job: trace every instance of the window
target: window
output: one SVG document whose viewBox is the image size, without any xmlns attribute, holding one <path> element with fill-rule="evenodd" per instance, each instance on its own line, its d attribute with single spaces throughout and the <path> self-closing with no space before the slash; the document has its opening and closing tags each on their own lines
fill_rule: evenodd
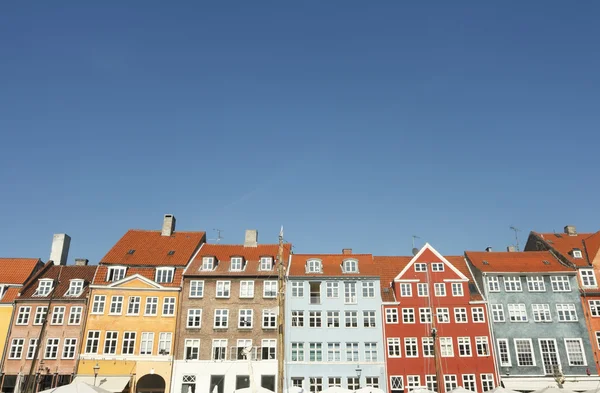
<svg viewBox="0 0 600 393">
<path fill-rule="evenodd" d="M 379 377 L 365 377 L 366 387 L 379 388 Z"/>
<path fill-rule="evenodd" d="M 549 304 L 532 304 L 532 311 L 535 323 L 536 322 L 550 322 L 552 321 L 550 309 Z"/>
<path fill-rule="evenodd" d="M 186 393 L 195 393 L 196 387 L 196 377 L 195 375 L 183 374 L 182 379 L 181 392 Z"/>
<path fill-rule="evenodd" d="M 215 309 L 214 314 L 214 326 L 212 326 L 216 329 L 224 329 L 228 328 L 228 322 L 229 310 L 227 309 Z"/>
<path fill-rule="evenodd" d="M 403 297 L 412 297 L 412 287 L 411 283 L 401 283 L 400 286 L 400 296 Z"/>
<path fill-rule="evenodd" d="M 552 276 L 550 277 L 552 288 L 553 292 L 567 292 L 571 291 L 570 284 L 568 276 Z"/>
<path fill-rule="evenodd" d="M 104 312 L 105 303 L 106 297 L 105 295 L 95 295 L 94 298 L 92 308 L 92 314 L 103 314 Z"/>
<path fill-rule="evenodd" d="M 512 365 L 511 363 L 509 347 L 508 340 L 506 339 L 497 339 L 498 354 L 499 362 L 500 367 L 509 367 Z"/>
<path fill-rule="evenodd" d="M 344 286 L 345 288 L 345 304 L 354 304 L 357 302 L 356 283 L 357 282 L 346 282 Z"/>
<path fill-rule="evenodd" d="M 444 270 L 444 264 L 442 263 L 433 263 L 431 264 L 432 270 L 431 268 L 432 272 L 443 272 Z"/>
<path fill-rule="evenodd" d="M 367 328 L 370 327 L 376 327 L 376 324 L 375 311 L 363 311 L 363 327 Z"/>
<path fill-rule="evenodd" d="M 230 270 L 233 271 L 241 271 L 242 269 L 242 265 L 243 259 L 240 257 L 232 257 L 231 259 L 230 266 Z"/>
<path fill-rule="evenodd" d="M 327 327 L 330 328 L 336 328 L 340 327 L 340 312 L 338 311 L 327 311 Z"/>
<path fill-rule="evenodd" d="M 294 327 L 303 327 L 304 325 L 304 311 L 300 310 L 294 310 L 291 312 L 292 318 L 291 326 Z"/>
<path fill-rule="evenodd" d="M 344 312 L 345 318 L 345 326 L 346 328 L 351 327 L 356 328 L 358 325 L 357 320 L 357 315 L 358 315 L 357 311 L 346 311 Z"/>
<path fill-rule="evenodd" d="M 487 336 L 484 336 L 480 337 L 475 337 L 476 347 L 477 356 L 488 356 L 490 355 L 488 338 Z"/>
<path fill-rule="evenodd" d="M 309 343 L 309 361 L 314 362 L 321 362 L 322 360 L 322 344 L 320 343 Z"/>
<path fill-rule="evenodd" d="M 240 293 L 239 297 L 242 298 L 253 298 L 254 296 L 254 281 L 240 281 Z"/>
<path fill-rule="evenodd" d="M 122 312 L 123 296 L 112 296 L 111 299 L 109 314 L 114 315 L 120 315 Z"/>
<path fill-rule="evenodd" d="M 450 337 L 440 337 L 440 352 L 442 357 L 454 357 L 452 338 Z"/>
<path fill-rule="evenodd" d="M 188 309 L 187 318 L 187 328 L 200 328 L 201 326 L 202 309 Z"/>
<path fill-rule="evenodd" d="M 456 297 L 463 296 L 464 296 L 463 285 L 462 283 L 452 283 L 452 296 Z"/>
<path fill-rule="evenodd" d="M 582 282 L 583 287 L 596 287 L 597 285 L 593 269 L 580 269 L 579 271 Z"/>
<path fill-rule="evenodd" d="M 327 361 L 330 362 L 337 362 L 341 361 L 341 344 L 339 343 L 328 343 L 327 357 Z"/>
<path fill-rule="evenodd" d="M 152 355 L 153 345 L 154 336 L 154 332 L 142 332 L 141 336 L 140 355 Z"/>
<path fill-rule="evenodd" d="M 534 361 L 532 344 L 531 339 L 514 339 L 515 350 L 517 361 L 518 366 L 535 366 L 535 361 Z"/>
<path fill-rule="evenodd" d="M 590 312 L 593 317 L 600 317 L 600 300 L 589 300 L 589 302 Z"/>
<path fill-rule="evenodd" d="M 310 304 L 320 304 L 320 297 L 321 283 L 319 282 L 309 282 L 310 292 Z"/>
<path fill-rule="evenodd" d="M 326 297 L 329 298 L 338 298 L 339 296 L 339 283 L 337 282 L 326 282 Z"/>
<path fill-rule="evenodd" d="M 508 304 L 507 307 L 508 308 L 509 320 L 512 322 L 527 322 L 528 318 L 527 319 L 527 314 L 525 306 L 525 304 Z"/>
<path fill-rule="evenodd" d="M 122 354 L 127 355 L 135 354 L 134 353 L 136 338 L 136 332 L 124 332 L 123 340 L 122 353 Z"/>
<path fill-rule="evenodd" d="M 171 283 L 173 282 L 174 272 L 175 269 L 170 267 L 162 267 L 156 269 L 156 273 L 155 282 L 160 283 Z"/>
<path fill-rule="evenodd" d="M 434 355 L 434 342 L 432 337 L 421 337 L 422 343 L 423 357 L 433 357 Z"/>
<path fill-rule="evenodd" d="M 276 357 L 276 340 L 274 339 L 263 339 L 261 342 L 261 359 L 264 360 L 275 359 Z"/>
<path fill-rule="evenodd" d="M 49 279 L 41 279 L 38 284 L 38 288 L 37 289 L 33 295 L 34 296 L 44 297 L 48 295 L 52 289 L 53 285 L 53 280 Z"/>
<path fill-rule="evenodd" d="M 118 341 L 118 332 L 114 331 L 107 331 L 105 335 L 104 345 L 104 349 L 103 353 L 106 354 L 116 354 L 117 345 Z"/>
<path fill-rule="evenodd" d="M 34 318 L 33 325 L 42 325 L 46 317 L 48 308 L 44 306 L 39 306 L 37 307 L 36 308 L 36 312 Z"/>
<path fill-rule="evenodd" d="M 126 269 L 125 267 L 109 267 L 108 269 L 106 281 L 109 282 L 115 282 L 120 280 L 124 278 L 125 277 Z"/>
<path fill-rule="evenodd" d="M 427 389 L 436 392 L 437 390 L 437 384 L 436 375 L 426 375 L 426 385 Z"/>
<path fill-rule="evenodd" d="M 79 279 L 72 279 L 74 280 L 70 280 L 69 288 L 67 292 L 66 291 L 65 296 L 70 297 L 76 297 L 80 295 L 82 293 L 83 289 L 84 281 Z"/>
<path fill-rule="evenodd" d="M 68 321 L 68 325 L 79 325 L 81 322 L 81 318 L 83 307 L 79 306 L 72 306 L 70 309 L 69 317 Z"/>
<path fill-rule="evenodd" d="M 364 347 L 365 345 L 365 357 L 364 361 L 367 362 L 377 362 L 377 350 L 376 343 L 374 342 L 365 342 Z"/>
<path fill-rule="evenodd" d="M 491 292 L 500 292 L 500 289 L 499 280 L 497 276 L 493 276 L 491 277 L 487 277 L 488 291 Z"/>
<path fill-rule="evenodd" d="M 531 292 L 545 292 L 545 285 L 543 277 L 539 276 L 529 276 L 528 278 L 527 276 L 527 281 L 528 291 Z"/>
<path fill-rule="evenodd" d="M 163 300 L 163 304 L 162 315 L 165 316 L 174 316 L 175 314 L 175 297 L 165 297 Z"/>
<path fill-rule="evenodd" d="M 299 282 L 293 281 L 291 284 L 292 297 L 295 297 L 300 298 L 304 296 L 304 284 L 303 282 Z"/>
<path fill-rule="evenodd" d="M 459 356 L 462 357 L 468 357 L 472 356 L 471 346 L 471 342 L 469 337 L 458 337 L 457 339 Z"/>
<path fill-rule="evenodd" d="M 414 357 L 418 357 L 418 345 L 417 338 L 411 337 L 406 337 L 408 338 L 404 338 L 404 342 L 405 352 L 407 358 Z"/>
<path fill-rule="evenodd" d="M 522 290 L 521 280 L 520 277 L 508 276 L 504 278 L 504 288 L 506 292 L 521 292 Z"/>
<path fill-rule="evenodd" d="M 417 389 L 421 386 L 420 383 L 420 376 L 418 375 L 407 375 L 407 380 L 406 387 L 408 392 L 412 392 L 413 390 Z"/>
<path fill-rule="evenodd" d="M 425 297 L 429 296 L 428 285 L 429 284 L 423 283 L 417 283 L 417 287 L 418 297 Z"/>
<path fill-rule="evenodd" d="M 239 310 L 238 321 L 238 328 L 252 328 L 253 326 L 253 310 L 251 309 L 241 309 Z"/>
<path fill-rule="evenodd" d="M 468 321 L 467 311 L 466 308 L 454 308 L 455 322 L 458 323 L 467 323 Z"/>
<path fill-rule="evenodd" d="M 505 316 L 504 311 L 503 304 L 491 304 L 491 308 L 492 312 L 493 322 L 505 322 Z"/>
<path fill-rule="evenodd" d="M 214 268 L 214 258 L 212 257 L 203 257 L 202 259 L 202 263 L 201 270 L 208 271 L 212 271 Z"/>
<path fill-rule="evenodd" d="M 146 297 L 145 310 L 145 311 L 144 315 L 148 315 L 152 316 L 157 315 L 158 299 L 157 297 Z"/>
<path fill-rule="evenodd" d="M 53 325 L 62 325 L 64 321 L 65 307 L 66 306 L 55 306 L 53 309 L 51 323 Z"/>
<path fill-rule="evenodd" d="M 565 338 L 565 345 L 567 353 L 568 361 L 570 366 L 586 366 L 587 364 L 584 353 L 583 344 L 581 338 Z"/>
<path fill-rule="evenodd" d="M 309 327 L 314 328 L 320 328 L 322 325 L 322 315 L 321 311 L 309 311 Z"/>
<path fill-rule="evenodd" d="M 438 323 L 448 323 L 450 322 L 449 309 L 447 308 L 437 308 L 436 311 Z"/>
<path fill-rule="evenodd" d="M 276 328 L 277 326 L 277 315 L 275 311 L 267 309 L 265 309 L 264 311 L 263 309 L 262 320 L 262 325 L 263 329 L 267 329 Z"/>
<path fill-rule="evenodd" d="M 583 255 L 581 250 L 577 248 L 573 248 L 572 251 L 573 258 L 579 259 L 583 258 Z"/>
<path fill-rule="evenodd" d="M 415 272 L 426 272 L 427 270 L 427 264 L 425 263 L 415 263 L 414 266 Z"/>
<path fill-rule="evenodd" d="M 322 391 L 323 390 L 322 377 L 310 377 L 309 380 L 310 380 L 310 384 L 309 389 L 310 393 L 317 393 Z"/>
<path fill-rule="evenodd" d="M 444 381 L 445 391 L 448 393 L 457 388 L 458 387 L 456 375 L 444 375 Z"/>
<path fill-rule="evenodd" d="M 217 281 L 216 288 L 217 286 L 216 293 L 216 297 L 219 298 L 229 298 L 230 296 L 230 288 L 231 282 L 229 281 Z"/>
<path fill-rule="evenodd" d="M 100 335 L 100 331 L 88 331 L 88 332 L 85 349 L 85 353 L 88 354 L 97 354 L 98 352 L 99 340 Z"/>
<path fill-rule="evenodd" d="M 540 349 L 542 361 L 543 361 L 544 371 L 546 375 L 553 375 L 556 369 L 560 367 L 560 364 L 556 342 L 554 339 L 540 339 L 539 342 Z"/>
<path fill-rule="evenodd" d="M 200 340 L 198 339 L 186 339 L 185 342 L 185 359 L 188 360 L 198 360 L 199 358 L 199 352 Z"/>
<path fill-rule="evenodd" d="M 388 356 L 391 357 L 401 357 L 401 349 L 400 338 L 387 338 Z"/>
<path fill-rule="evenodd" d="M 136 296 L 130 296 L 128 300 L 128 306 L 127 315 L 139 315 L 140 310 L 141 298 L 142 297 Z"/>
<path fill-rule="evenodd" d="M 272 270 L 273 266 L 273 261 L 271 257 L 261 257 L 260 262 L 260 270 L 263 271 L 268 271 Z"/>
<path fill-rule="evenodd" d="M 390 376 L 390 385 L 392 393 L 399 393 L 404 392 L 403 377 L 401 376 L 392 376 L 394 375 Z M 354 390 L 356 389 L 351 389 Z"/>
<path fill-rule="evenodd" d="M 16 325 L 27 325 L 29 322 L 31 307 L 29 306 L 21 306 L 19 309 L 16 321 Z"/>
<path fill-rule="evenodd" d="M 277 281 L 264 281 L 263 293 L 263 297 L 266 298 L 275 298 L 277 295 Z"/>
<path fill-rule="evenodd" d="M 9 356 L 9 359 L 21 359 L 23 350 L 24 343 L 24 339 L 22 338 L 15 338 L 13 339 L 12 339 Z"/>
<path fill-rule="evenodd" d="M 415 319 L 414 310 L 413 308 L 403 308 L 402 311 L 403 323 L 415 323 Z"/>
<path fill-rule="evenodd" d="M 347 342 L 346 345 L 346 361 L 351 362 L 358 362 L 359 360 L 359 344 L 355 342 Z"/>
<path fill-rule="evenodd" d="M 27 352 L 26 359 L 33 359 L 35 352 L 37 348 L 37 344 L 38 340 L 35 338 L 30 338 L 29 341 Z"/>
<path fill-rule="evenodd" d="M 388 308 L 385 310 L 386 314 L 386 323 L 389 324 L 394 323 L 392 324 L 398 323 L 398 310 L 395 308 Z"/>
<path fill-rule="evenodd" d="M 431 308 L 419 308 L 420 319 L 420 323 L 430 323 L 432 322 L 431 313 Z"/>
<path fill-rule="evenodd" d="M 476 387 L 475 375 L 473 374 L 463 374 L 462 376 L 462 380 L 463 386 L 464 388 L 473 392 L 477 392 Z"/>
<path fill-rule="evenodd" d="M 358 271 L 358 261 L 354 260 L 345 260 L 343 263 L 344 272 L 347 273 L 357 273 Z"/>
<path fill-rule="evenodd" d="M 303 362 L 305 358 L 304 349 L 304 343 L 300 342 L 294 342 L 292 343 L 291 344 L 291 361 L 294 362 Z"/>
<path fill-rule="evenodd" d="M 434 295 L 437 297 L 442 297 L 446 296 L 446 288 L 445 283 L 435 283 L 434 286 Z"/>
<path fill-rule="evenodd" d="M 494 378 L 493 374 L 481 374 L 480 377 L 481 377 L 482 389 L 483 392 L 489 391 L 493 389 L 494 389 L 495 385 L 494 384 Z"/>
<path fill-rule="evenodd" d="M 363 297 L 366 298 L 374 298 L 375 296 L 375 286 L 374 282 L 363 282 L 362 285 L 363 293 Z"/>
<path fill-rule="evenodd" d="M 576 309 L 574 304 L 557 304 L 556 306 L 558 317 L 559 322 L 574 322 L 578 320 Z"/>
<path fill-rule="evenodd" d="M 307 265 L 306 272 L 309 273 L 320 273 L 322 272 L 321 261 L 319 260 L 309 260 L 307 261 Z"/>
<path fill-rule="evenodd" d="M 472 315 L 472 319 L 474 323 L 485 323 L 484 310 L 482 307 L 474 307 L 471 309 Z"/>
<path fill-rule="evenodd" d="M 328 386 L 331 387 L 341 387 L 341 377 L 329 377 L 328 380 Z"/>
<path fill-rule="evenodd" d="M 203 298 L 204 281 L 198 280 L 191 280 L 190 283 L 190 288 L 189 297 L 192 298 Z"/>
</svg>

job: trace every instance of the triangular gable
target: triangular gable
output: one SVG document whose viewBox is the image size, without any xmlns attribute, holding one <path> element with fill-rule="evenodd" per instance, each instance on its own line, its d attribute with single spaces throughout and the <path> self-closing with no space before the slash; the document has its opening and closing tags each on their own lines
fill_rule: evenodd
<svg viewBox="0 0 600 393">
<path fill-rule="evenodd" d="M 394 281 L 401 280 L 403 275 L 417 262 L 421 262 L 421 258 L 424 258 L 422 262 L 438 262 L 444 263 L 444 265 L 448 267 L 462 280 L 468 281 L 470 280 L 451 263 L 439 253 L 427 242 L 394 279 Z M 432 261 L 430 254 L 434 254 L 432 255 L 439 260 L 436 261 Z"/>
<path fill-rule="evenodd" d="M 115 288 L 119 287 L 121 288 L 125 288 L 152 289 L 165 289 L 164 287 L 145 277 L 139 274 L 134 274 L 136 275 L 128 276 L 107 286 L 110 288 Z"/>
</svg>

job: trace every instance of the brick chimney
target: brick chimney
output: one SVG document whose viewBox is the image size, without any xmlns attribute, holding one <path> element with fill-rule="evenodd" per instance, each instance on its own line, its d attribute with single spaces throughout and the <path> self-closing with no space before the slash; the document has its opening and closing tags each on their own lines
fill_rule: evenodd
<svg viewBox="0 0 600 393">
<path fill-rule="evenodd" d="M 89 261 L 88 259 L 82 258 L 76 258 L 75 261 L 75 266 L 87 266 Z"/>
<path fill-rule="evenodd" d="M 55 265 L 66 265 L 70 244 L 71 238 L 66 234 L 54 234 L 51 249 L 50 260 L 52 260 Z"/>
<path fill-rule="evenodd" d="M 577 236 L 576 227 L 572 225 L 568 225 L 564 227 L 564 233 L 569 235 L 570 236 Z"/>
<path fill-rule="evenodd" d="M 250 229 L 245 231 L 245 236 L 244 247 L 257 247 L 258 243 L 258 231 L 256 230 L 250 230 Z"/>
<path fill-rule="evenodd" d="M 352 249 L 350 248 L 345 248 L 343 249 L 342 250 L 342 254 L 347 255 L 352 254 Z"/>
<path fill-rule="evenodd" d="M 164 236 L 171 236 L 175 230 L 176 220 L 175 216 L 171 214 L 165 214 L 162 228 L 162 232 L 161 235 Z"/>
</svg>

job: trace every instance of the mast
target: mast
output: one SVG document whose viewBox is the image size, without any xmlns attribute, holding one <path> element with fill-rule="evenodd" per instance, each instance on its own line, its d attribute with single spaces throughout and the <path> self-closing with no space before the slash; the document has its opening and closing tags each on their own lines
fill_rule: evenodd
<svg viewBox="0 0 600 393">
<path fill-rule="evenodd" d="M 435 320 L 437 317 L 437 313 L 434 312 L 434 308 L 432 307 L 431 296 L 430 278 L 429 273 L 429 269 L 427 269 L 427 273 L 428 295 L 428 299 L 429 307 L 431 310 L 431 326 L 430 335 L 433 341 L 433 354 L 437 391 L 441 393 L 441 379 L 442 373 L 441 366 L 439 361 L 438 338 L 438 334 L 437 329 L 435 324 Z"/>
<path fill-rule="evenodd" d="M 279 243 L 277 259 L 278 263 L 278 311 L 278 328 L 277 355 L 278 364 L 277 393 L 283 393 L 284 379 L 284 334 L 284 323 L 285 285 L 284 265 L 283 256 L 284 252 L 283 237 L 283 227 L 282 225 L 279 235 Z"/>
</svg>

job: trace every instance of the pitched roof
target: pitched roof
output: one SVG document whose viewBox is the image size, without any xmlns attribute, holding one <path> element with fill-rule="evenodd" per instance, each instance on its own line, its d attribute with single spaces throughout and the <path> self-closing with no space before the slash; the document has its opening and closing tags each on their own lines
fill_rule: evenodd
<svg viewBox="0 0 600 393">
<path fill-rule="evenodd" d="M 186 271 L 185 276 L 220 276 L 224 275 L 231 276 L 271 276 L 277 274 L 275 263 L 278 253 L 279 248 L 278 244 L 259 244 L 255 247 L 248 247 L 243 245 L 209 244 L 204 243 L 201 248 L 189 266 Z M 269 257 L 273 258 L 273 269 L 269 271 L 260 271 L 260 257 Z M 242 271 L 230 271 L 231 257 L 242 257 L 244 266 Z M 214 270 L 201 270 L 202 262 L 204 257 L 214 257 L 216 261 Z M 283 260 L 284 266 L 287 266 L 291 248 L 291 243 L 284 244 Z"/>
<path fill-rule="evenodd" d="M 548 245 L 554 249 L 576 266 L 581 267 L 585 267 L 589 266 L 588 259 L 590 263 L 595 255 L 589 255 L 589 260 L 586 252 L 585 239 L 590 238 L 596 234 L 590 233 L 578 233 L 575 235 L 571 235 L 564 233 L 540 233 L 532 231 L 534 235 L 545 241 Z M 582 251 L 582 258 L 574 258 L 571 251 L 576 248 Z M 595 244 L 595 243 L 592 239 L 592 243 Z"/>
<path fill-rule="evenodd" d="M 380 278 L 381 297 L 383 302 L 392 302 L 396 301 L 393 290 L 392 285 L 391 285 L 394 279 L 412 259 L 412 257 L 404 256 L 374 256 L 373 258 L 376 265 L 379 270 Z"/>
<path fill-rule="evenodd" d="M 575 272 L 572 268 L 567 267 L 562 264 L 548 251 L 503 252 L 480 252 L 466 251 L 465 255 L 472 264 L 478 269 L 483 272 L 531 273 L 541 272 Z"/>
<path fill-rule="evenodd" d="M 0 284 L 9 284 L 20 285 L 24 284 L 34 271 L 42 266 L 42 261 L 38 258 L 0 258 Z"/>
<path fill-rule="evenodd" d="M 130 277 L 137 274 L 150 280 L 155 281 L 156 267 L 147 267 L 131 266 L 126 269 L 125 278 Z M 106 280 L 108 271 L 110 266 L 104 265 L 99 265 L 93 280 L 93 285 L 109 285 L 114 283 Z M 177 287 L 181 286 L 183 271 L 184 271 L 184 267 L 176 267 L 174 273 L 172 283 L 160 283 L 159 285 L 166 287 Z"/>
<path fill-rule="evenodd" d="M 17 299 L 18 294 L 22 287 L 21 286 L 18 286 L 14 287 L 9 287 L 4 294 L 0 300 L 0 304 L 8 304 L 13 303 L 16 297 Z"/>
<path fill-rule="evenodd" d="M 318 277 L 336 277 L 334 276 L 345 277 L 379 276 L 379 270 L 373 259 L 372 254 L 293 254 L 292 261 L 289 270 L 289 276 L 293 277 L 297 276 Z M 306 262 L 311 259 L 317 259 L 321 260 L 322 266 L 322 273 L 310 273 L 306 272 Z M 343 260 L 353 259 L 358 261 L 358 272 L 354 273 L 343 273 L 342 266 Z"/>
<path fill-rule="evenodd" d="M 205 232 L 175 232 L 170 236 L 162 236 L 160 231 L 138 230 L 129 230 L 111 249 L 101 260 L 100 264 L 110 264 L 148 266 L 186 266 L 199 246 L 205 239 Z"/>
<path fill-rule="evenodd" d="M 51 262 L 48 262 L 43 270 L 42 270 L 35 276 L 21 289 L 20 294 L 17 300 L 28 299 L 41 299 L 43 298 L 33 296 L 37 289 L 39 279 L 51 279 L 58 280 L 58 284 L 54 292 L 53 299 L 81 299 L 85 298 L 89 290 L 89 285 L 93 279 L 97 266 L 55 265 Z M 83 290 L 78 297 L 70 296 L 65 296 L 69 288 L 71 280 L 77 279 L 84 280 Z"/>
<path fill-rule="evenodd" d="M 589 262 L 593 264 L 600 262 L 600 231 L 599 231 L 584 239 L 585 250 L 589 258 Z"/>
</svg>

